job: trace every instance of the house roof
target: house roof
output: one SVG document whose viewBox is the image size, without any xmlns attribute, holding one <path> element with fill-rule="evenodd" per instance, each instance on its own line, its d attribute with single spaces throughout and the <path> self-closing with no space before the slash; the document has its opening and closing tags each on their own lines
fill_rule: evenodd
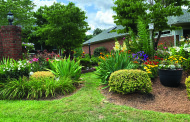
<svg viewBox="0 0 190 122">
<path fill-rule="evenodd" d="M 90 39 L 83 43 L 83 45 L 87 45 L 89 43 L 95 43 L 107 40 L 113 39 L 127 35 L 127 33 L 118 34 L 117 32 L 109 32 L 113 30 L 124 29 L 124 27 L 120 25 L 117 26 L 113 27 L 106 30 L 105 30 L 99 34 Z"/>
<path fill-rule="evenodd" d="M 113 27 L 106 30 L 105 30 L 99 34 L 90 39 L 83 43 L 83 45 L 87 45 L 89 42 L 92 43 L 96 43 L 101 42 L 107 40 L 113 39 L 127 35 L 127 33 L 118 34 L 117 32 L 111 32 L 109 31 L 114 30 L 123 29 L 124 27 L 120 25 Z M 183 9 L 184 14 L 180 16 L 174 16 L 168 17 L 168 24 L 170 25 L 184 23 L 189 23 L 190 21 L 190 13 L 187 12 L 187 9 Z"/>
<path fill-rule="evenodd" d="M 168 24 L 170 25 L 182 23 L 186 23 L 190 22 L 190 13 L 186 11 L 188 10 L 187 9 L 183 9 L 183 12 L 184 14 L 180 16 L 174 16 L 168 17 Z"/>
</svg>

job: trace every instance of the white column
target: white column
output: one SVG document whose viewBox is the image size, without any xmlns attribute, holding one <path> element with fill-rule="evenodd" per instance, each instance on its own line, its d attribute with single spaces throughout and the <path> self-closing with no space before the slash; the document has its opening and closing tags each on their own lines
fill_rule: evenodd
<svg viewBox="0 0 190 122">
<path fill-rule="evenodd" d="M 174 30 L 174 46 L 176 46 L 176 30 Z"/>
</svg>

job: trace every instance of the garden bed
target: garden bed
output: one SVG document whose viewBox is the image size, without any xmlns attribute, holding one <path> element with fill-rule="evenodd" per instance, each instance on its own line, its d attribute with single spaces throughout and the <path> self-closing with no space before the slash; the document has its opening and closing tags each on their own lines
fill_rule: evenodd
<svg viewBox="0 0 190 122">
<path fill-rule="evenodd" d="M 106 100 L 117 105 L 124 105 L 136 108 L 138 109 L 149 110 L 157 111 L 162 112 L 168 112 L 176 114 L 182 113 L 185 114 L 190 114 L 190 101 L 187 96 L 185 83 L 185 79 L 187 76 L 184 72 L 181 83 L 179 87 L 166 87 L 160 84 L 159 77 L 155 78 L 157 79 L 152 80 L 153 85 L 152 86 L 153 89 L 151 93 L 149 94 L 135 93 L 124 95 L 118 94 L 113 92 L 109 92 L 109 88 L 103 89 L 101 90 L 102 94 L 106 97 Z"/>
<path fill-rule="evenodd" d="M 81 73 L 86 73 L 96 71 L 96 69 L 95 68 L 91 68 L 87 70 L 81 70 Z"/>
</svg>

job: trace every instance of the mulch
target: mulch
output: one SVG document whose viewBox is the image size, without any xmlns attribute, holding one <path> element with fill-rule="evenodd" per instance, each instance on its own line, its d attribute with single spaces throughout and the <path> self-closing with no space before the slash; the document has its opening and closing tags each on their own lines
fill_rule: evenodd
<svg viewBox="0 0 190 122">
<path fill-rule="evenodd" d="M 106 98 L 106 100 L 117 105 L 124 105 L 139 109 L 146 110 L 151 110 L 161 112 L 167 112 L 175 114 L 183 113 L 184 114 L 190 114 L 190 99 L 188 99 L 186 90 L 185 81 L 187 74 L 183 73 L 182 79 L 179 87 L 169 87 L 163 86 L 160 82 L 159 77 L 158 77 L 153 80 L 152 81 L 152 92 L 148 94 L 137 93 L 133 93 L 124 95 L 115 93 L 113 92 L 109 92 L 109 88 L 103 89 L 101 89 L 103 86 L 100 87 L 101 92 Z"/>
</svg>

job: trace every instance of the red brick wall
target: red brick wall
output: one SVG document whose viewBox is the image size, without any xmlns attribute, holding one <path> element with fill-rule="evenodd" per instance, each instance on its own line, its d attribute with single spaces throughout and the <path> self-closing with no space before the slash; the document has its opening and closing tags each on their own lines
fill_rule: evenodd
<svg viewBox="0 0 190 122">
<path fill-rule="evenodd" d="M 163 43 L 164 44 L 165 42 L 167 46 L 172 46 L 174 45 L 174 36 L 170 36 L 166 37 L 161 37 L 158 44 Z M 176 35 L 176 41 L 179 40 L 179 35 Z M 172 44 L 173 45 L 171 45 L 171 44 Z"/>
<path fill-rule="evenodd" d="M 113 48 L 115 45 L 115 41 L 113 38 L 113 40 L 102 42 L 94 44 L 92 44 L 90 45 L 91 55 L 93 55 L 94 51 L 95 48 L 103 46 L 104 47 L 110 52 Z M 83 46 L 82 48 L 85 53 L 86 55 L 86 53 L 89 54 L 89 46 L 87 45 Z M 123 39 L 118 39 L 119 42 L 122 46 L 123 42 Z"/>
<path fill-rule="evenodd" d="M 10 25 L 6 26 L 2 26 L 1 29 L 1 34 L 0 32 L 1 38 L 0 43 L 3 43 L 1 44 L 0 45 L 2 45 L 2 51 L 3 49 L 2 53 L 3 53 L 1 58 L 4 57 L 8 58 L 6 57 L 12 58 L 17 60 L 18 59 L 22 59 L 22 49 L 21 32 L 21 28 L 16 26 Z"/>
<path fill-rule="evenodd" d="M 90 48 L 91 52 L 91 56 L 93 53 L 95 48 L 102 46 L 103 46 L 110 52 L 113 48 L 115 45 L 115 41 L 114 39 L 112 40 L 107 40 L 107 41 L 94 44 L 91 44 Z M 163 45 L 166 41 L 166 45 L 170 46 L 171 44 L 174 45 L 174 36 L 170 36 L 166 37 L 161 37 L 158 44 L 161 43 L 163 43 Z M 89 47 L 90 46 L 86 45 L 82 47 L 83 51 L 88 54 L 89 54 Z M 119 42 L 122 46 L 123 42 L 123 39 L 121 38 L 122 39 L 118 39 Z M 179 35 L 176 35 L 176 40 L 179 40 Z"/>
</svg>

